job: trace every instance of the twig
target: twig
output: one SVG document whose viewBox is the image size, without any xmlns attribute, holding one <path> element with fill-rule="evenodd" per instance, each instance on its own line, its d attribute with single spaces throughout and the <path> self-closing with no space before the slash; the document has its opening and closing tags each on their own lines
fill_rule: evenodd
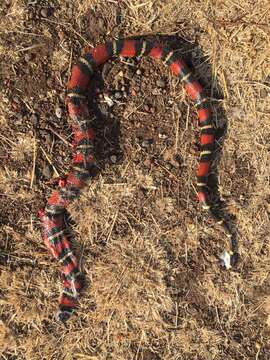
<svg viewBox="0 0 270 360">
<path fill-rule="evenodd" d="M 107 244 L 110 239 L 112 232 L 113 229 L 116 221 L 116 219 L 118 215 L 119 210 L 117 210 L 114 217 L 110 228 L 109 233 L 107 237 L 107 238 L 106 242 Z"/>
<path fill-rule="evenodd" d="M 25 48 L 23 48 L 16 50 L 13 51 L 17 52 L 22 52 L 30 50 L 35 48 L 42 47 L 46 44 L 36 44 Z"/>
<path fill-rule="evenodd" d="M 33 184 L 35 175 L 36 161 L 36 137 L 34 137 L 34 142 L 33 157 L 33 164 L 31 178 L 30 185 L 30 189 L 32 189 Z"/>
<path fill-rule="evenodd" d="M 66 144 L 67 146 L 72 147 L 72 144 L 70 143 L 63 137 L 50 126 L 49 127 L 50 131 L 54 134 Z"/>
<path fill-rule="evenodd" d="M 45 151 L 42 147 L 40 147 L 44 155 L 49 163 L 52 167 L 58 178 L 59 176 L 60 178 L 60 174 L 59 173 L 53 164 L 51 160 Z"/>
</svg>

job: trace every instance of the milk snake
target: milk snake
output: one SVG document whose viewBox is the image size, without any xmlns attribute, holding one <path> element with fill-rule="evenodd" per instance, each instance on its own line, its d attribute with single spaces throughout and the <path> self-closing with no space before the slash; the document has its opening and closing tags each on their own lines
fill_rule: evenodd
<svg viewBox="0 0 270 360">
<path fill-rule="evenodd" d="M 68 91 L 66 101 L 69 115 L 72 121 L 74 141 L 74 150 L 71 170 L 66 179 L 59 182 L 59 190 L 53 191 L 47 202 L 45 209 L 39 211 L 39 216 L 42 225 L 44 242 L 53 256 L 62 264 L 63 289 L 59 302 L 59 309 L 56 316 L 57 320 L 64 321 L 68 319 L 78 305 L 78 294 L 81 288 L 80 272 L 77 260 L 70 248 L 65 221 L 65 211 L 68 205 L 79 196 L 80 191 L 90 177 L 94 163 L 93 144 L 94 134 L 88 109 L 86 92 L 91 78 L 97 67 L 115 55 L 123 57 L 139 57 L 147 55 L 152 58 L 162 60 L 170 69 L 172 73 L 180 79 L 187 93 L 194 102 L 198 113 L 200 132 L 200 145 L 201 149 L 198 169 L 196 174 L 197 178 L 197 197 L 203 208 L 215 219 L 217 224 L 222 227 L 230 240 L 230 250 L 226 253 L 230 263 L 234 261 L 236 253 L 235 241 L 227 224 L 221 219 L 215 216 L 208 202 L 207 183 L 215 138 L 213 123 L 209 102 L 200 84 L 193 76 L 190 70 L 178 54 L 169 48 L 161 45 L 143 40 L 129 40 L 115 40 L 91 49 L 86 49 L 84 54 L 72 68 L 70 80 L 67 85 Z"/>
</svg>

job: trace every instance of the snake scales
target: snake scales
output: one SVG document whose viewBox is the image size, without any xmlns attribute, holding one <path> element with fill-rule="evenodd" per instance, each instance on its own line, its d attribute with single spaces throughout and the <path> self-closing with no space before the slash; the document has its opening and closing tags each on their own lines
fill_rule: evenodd
<svg viewBox="0 0 270 360">
<path fill-rule="evenodd" d="M 43 229 L 43 237 L 46 245 L 51 253 L 62 265 L 63 289 L 59 302 L 59 309 L 56 316 L 57 320 L 64 321 L 68 319 L 78 305 L 78 297 L 81 286 L 80 272 L 77 260 L 71 249 L 67 234 L 67 229 L 64 219 L 66 207 L 79 195 L 81 190 L 89 178 L 94 164 L 93 143 L 94 136 L 87 104 L 86 91 L 92 77 L 98 66 L 104 63 L 113 56 L 118 55 L 125 57 L 135 57 L 148 56 L 152 58 L 162 60 L 170 69 L 172 73 L 180 79 L 187 93 L 194 102 L 198 113 L 200 132 L 200 145 L 201 149 L 198 168 L 196 173 L 197 179 L 197 197 L 203 208 L 215 219 L 217 224 L 222 227 L 230 240 L 230 249 L 227 253 L 232 263 L 236 253 L 235 242 L 228 226 L 223 220 L 214 215 L 208 201 L 207 180 L 210 168 L 215 137 L 210 105 L 202 87 L 194 77 L 185 63 L 176 52 L 160 44 L 141 40 L 114 40 L 103 45 L 99 45 L 92 49 L 86 49 L 84 54 L 72 68 L 70 80 L 67 85 L 68 91 L 66 101 L 69 115 L 72 121 L 74 142 L 74 150 L 71 169 L 65 180 L 59 183 L 59 190 L 53 191 L 47 202 L 45 209 L 39 211 L 39 216 Z"/>
</svg>

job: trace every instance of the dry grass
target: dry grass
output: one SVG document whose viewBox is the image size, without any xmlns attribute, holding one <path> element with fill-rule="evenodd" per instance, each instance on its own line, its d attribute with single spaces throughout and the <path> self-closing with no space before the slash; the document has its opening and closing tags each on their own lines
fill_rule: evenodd
<svg viewBox="0 0 270 360">
<path fill-rule="evenodd" d="M 91 360 L 120 359 L 148 360 L 153 359 L 268 359 L 270 351 L 270 298 L 269 275 L 270 151 L 269 90 L 270 86 L 269 5 L 268 0 L 180 1 L 125 0 L 121 1 L 53 1 L 54 15 L 29 19 L 29 13 L 37 13 L 49 4 L 46 0 L 39 5 L 27 6 L 28 1 L 4 1 L 0 13 L 1 57 L 0 154 L 0 224 L 0 359 L 87 359 Z M 227 122 L 228 128 L 218 168 L 219 190 L 239 232 L 241 262 L 236 272 L 221 272 L 215 258 L 224 244 L 217 231 L 207 223 L 195 201 L 194 190 L 197 153 L 191 150 L 196 131 L 194 110 L 178 83 L 170 77 L 161 65 L 145 61 L 141 65 L 144 72 L 152 66 L 154 71 L 149 77 L 149 83 L 164 74 L 169 87 L 166 96 L 157 97 L 156 115 L 148 117 L 139 109 L 146 100 L 143 95 L 119 108 L 119 117 L 126 110 L 126 120 L 121 122 L 124 158 L 121 164 L 108 166 L 94 179 L 78 201 L 72 205 L 70 212 L 75 222 L 73 229 L 77 240 L 75 246 L 87 283 L 78 313 L 65 326 L 55 323 L 52 317 L 59 293 L 58 264 L 47 257 L 34 213 L 43 204 L 51 186 L 48 181 L 32 177 L 34 168 L 40 169 L 51 158 L 57 172 L 63 174 L 68 167 L 70 149 L 65 142 L 70 133 L 65 124 L 65 116 L 57 129 L 60 135 L 46 144 L 46 128 L 57 104 L 63 105 L 64 84 L 72 62 L 84 45 L 93 45 L 106 39 L 129 36 L 153 36 L 157 35 L 180 37 L 188 44 L 184 51 L 187 57 L 192 56 L 197 75 L 206 83 L 213 99 L 217 128 Z M 164 127 L 171 142 L 167 143 L 160 138 L 158 148 L 165 163 L 172 161 L 176 152 L 182 160 L 182 169 L 168 168 L 162 163 L 146 166 L 150 156 L 128 136 L 142 129 L 138 118 L 145 119 L 147 131 L 154 132 L 153 126 Z M 43 134 L 39 137 L 30 115 L 38 111 Z M 21 106 L 25 111 L 21 123 L 16 124 L 16 114 L 21 111 Z M 27 53 L 35 55 L 31 61 L 24 60 Z M 110 65 L 118 71 L 119 63 Z M 168 107 L 169 99 L 174 105 Z"/>
</svg>

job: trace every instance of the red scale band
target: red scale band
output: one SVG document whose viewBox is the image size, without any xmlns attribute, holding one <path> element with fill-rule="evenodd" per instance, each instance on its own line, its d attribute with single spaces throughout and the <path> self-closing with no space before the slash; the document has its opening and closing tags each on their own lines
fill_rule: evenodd
<svg viewBox="0 0 270 360">
<path fill-rule="evenodd" d="M 126 40 L 123 45 L 123 47 L 120 53 L 121 56 L 126 57 L 134 57 L 136 54 L 135 41 L 131 40 Z"/>
</svg>

